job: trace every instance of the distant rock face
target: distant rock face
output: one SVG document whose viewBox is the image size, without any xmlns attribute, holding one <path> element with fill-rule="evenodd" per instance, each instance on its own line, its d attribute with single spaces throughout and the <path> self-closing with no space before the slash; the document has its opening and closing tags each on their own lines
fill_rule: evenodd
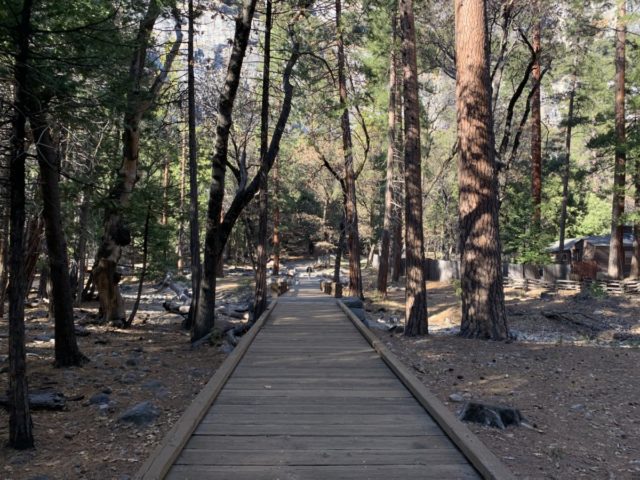
<svg viewBox="0 0 640 480">
<path fill-rule="evenodd" d="M 127 410 L 119 417 L 119 421 L 123 422 L 132 423 L 138 426 L 146 426 L 155 420 L 160 414 L 160 410 L 148 400 L 137 404 Z"/>
<path fill-rule="evenodd" d="M 519 410 L 511 407 L 506 407 L 487 405 L 475 402 L 468 402 L 464 407 L 459 417 L 461 421 L 479 423 L 488 426 L 503 429 L 511 425 L 520 426 L 524 419 Z"/>
</svg>

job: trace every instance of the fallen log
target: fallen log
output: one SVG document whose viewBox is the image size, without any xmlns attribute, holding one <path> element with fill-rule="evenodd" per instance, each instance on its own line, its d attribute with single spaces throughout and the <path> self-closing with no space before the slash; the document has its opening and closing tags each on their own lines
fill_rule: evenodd
<svg viewBox="0 0 640 480">
<path fill-rule="evenodd" d="M 40 410 L 57 411 L 64 410 L 66 403 L 66 399 L 63 393 L 49 390 L 43 391 L 35 391 L 29 393 L 29 398 L 30 408 L 33 410 Z M 10 406 L 9 396 L 4 395 L 0 397 L 0 406 L 8 410 Z"/>
</svg>

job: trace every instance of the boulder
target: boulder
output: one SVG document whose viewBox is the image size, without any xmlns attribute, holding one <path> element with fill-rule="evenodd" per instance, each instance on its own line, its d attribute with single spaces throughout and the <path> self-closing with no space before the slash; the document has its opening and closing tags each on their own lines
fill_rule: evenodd
<svg viewBox="0 0 640 480">
<path fill-rule="evenodd" d="M 148 401 L 144 401 L 135 405 L 127 410 L 117 419 L 122 422 L 132 423 L 138 426 L 144 426 L 149 424 L 155 420 L 160 414 L 160 410 L 155 405 Z"/>
</svg>

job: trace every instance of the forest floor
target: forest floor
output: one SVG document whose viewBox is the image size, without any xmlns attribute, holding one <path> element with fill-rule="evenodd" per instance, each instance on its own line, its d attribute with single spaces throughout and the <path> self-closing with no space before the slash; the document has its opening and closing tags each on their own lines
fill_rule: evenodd
<svg viewBox="0 0 640 480">
<path fill-rule="evenodd" d="M 81 368 L 53 369 L 53 324 L 47 320 L 47 305 L 27 309 L 26 317 L 29 387 L 31 391 L 53 390 L 61 392 L 66 396 L 66 408 L 61 411 L 33 411 L 33 418 L 36 449 L 20 452 L 6 448 L 9 420 L 6 411 L 0 408 L 0 478 L 7 480 L 117 479 L 122 480 L 131 478 L 222 362 L 231 348 L 227 345 L 212 348 L 208 343 L 195 349 L 190 348 L 189 334 L 181 328 L 182 316 L 164 312 L 162 302 L 175 297 L 170 290 L 158 291 L 153 284 L 144 287 L 141 304 L 132 328 L 124 329 L 91 323 L 97 312 L 97 302 L 87 303 L 76 309 L 76 323 L 85 335 L 78 337 L 80 348 L 91 361 Z M 225 304 L 234 309 L 244 310 L 253 294 L 253 272 L 249 269 L 231 274 L 218 282 L 218 305 Z M 142 427 L 119 419 L 124 412 L 142 402 L 151 402 L 145 406 L 155 419 Z M 123 283 L 123 292 L 129 312 L 137 291 L 137 284 L 133 281 Z M 8 380 L 6 356 L 0 354 L 0 393 L 8 389 Z M 0 352 L 7 352 L 7 322 L 0 319 Z"/>
<path fill-rule="evenodd" d="M 552 296 L 540 290 L 524 291 L 507 288 L 505 295 L 510 328 L 516 338 L 506 343 L 464 339 L 457 336 L 460 320 L 459 301 L 451 284 L 430 283 L 428 289 L 430 335 L 422 338 L 409 338 L 377 329 L 373 329 L 385 343 L 453 412 L 459 413 L 466 399 L 518 408 L 533 428 L 515 427 L 500 430 L 475 424 L 467 424 L 480 438 L 520 479 L 640 479 L 640 374 L 640 298 L 624 296 L 597 298 L 570 292 Z M 367 315 L 371 322 L 392 317 L 403 319 L 404 289 L 391 287 L 388 299 L 384 301 L 374 293 L 373 275 L 369 273 L 364 279 L 371 301 L 366 302 Z"/>
</svg>

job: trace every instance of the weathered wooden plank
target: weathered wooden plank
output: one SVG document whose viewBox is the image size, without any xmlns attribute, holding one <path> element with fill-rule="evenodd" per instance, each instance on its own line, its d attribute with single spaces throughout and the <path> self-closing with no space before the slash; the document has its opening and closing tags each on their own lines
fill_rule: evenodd
<svg viewBox="0 0 640 480">
<path fill-rule="evenodd" d="M 282 389 L 267 388 L 257 389 L 243 389 L 225 388 L 219 397 L 220 399 L 230 397 L 242 398 L 247 397 L 255 398 L 278 397 L 284 397 L 292 399 L 298 398 L 307 400 L 317 398 L 327 399 L 334 398 L 363 398 L 390 399 L 394 398 L 403 399 L 407 398 L 414 399 L 411 394 L 405 387 L 389 388 L 380 388 L 364 391 L 360 389 L 342 390 L 313 389 L 298 389 L 293 386 Z"/>
<path fill-rule="evenodd" d="M 227 387 L 235 389 L 255 389 L 266 388 L 279 389 L 293 386 L 298 389 L 330 388 L 341 389 L 369 389 L 397 387 L 399 382 L 393 378 L 381 377 L 375 378 L 359 377 L 343 378 L 326 378 L 322 377 L 290 378 L 269 377 L 253 378 L 236 378 L 234 375 L 227 383 Z M 402 389 L 406 388 L 401 384 Z"/>
<path fill-rule="evenodd" d="M 257 480 L 291 479 L 322 480 L 359 480 L 363 479 L 376 480 L 402 479 L 407 480 L 419 479 L 423 480 L 453 478 L 458 480 L 477 479 L 477 473 L 468 465 L 401 465 L 383 466 L 379 465 L 339 466 L 298 466 L 276 467 L 254 466 L 210 466 L 176 465 L 169 474 L 168 479 L 191 480 L 225 479 L 242 480 L 246 479 Z"/>
<path fill-rule="evenodd" d="M 306 425 L 302 424 L 290 425 L 268 424 L 239 425 L 208 423 L 201 423 L 195 431 L 193 435 L 213 435 L 236 436 L 260 435 L 316 436 L 333 437 L 333 438 L 359 436 L 373 437 L 386 436 L 384 437 L 434 435 L 443 435 L 442 430 L 434 423 L 430 425 L 421 425 L 408 423 L 393 425 L 326 425 L 316 424 Z"/>
<path fill-rule="evenodd" d="M 313 451 L 336 450 L 370 450 L 393 451 L 420 450 L 434 448 L 455 448 L 451 442 L 445 435 L 403 436 L 342 436 L 338 437 L 326 436 L 302 436 L 272 435 L 256 436 L 252 435 L 242 436 L 193 435 L 184 448 L 213 450 L 224 449 L 228 450 L 245 449 L 249 446 L 253 451 L 272 450 L 309 450 Z"/>
<path fill-rule="evenodd" d="M 274 450 L 259 451 L 249 450 L 247 445 L 244 450 L 235 451 L 229 450 L 199 450 L 185 449 L 176 461 L 176 465 L 218 465 L 222 466 L 251 465 L 264 466 L 273 465 L 306 466 L 323 465 L 345 466 L 376 465 L 449 465 L 466 464 L 467 460 L 458 450 L 449 448 L 437 449 L 411 450 L 407 452 L 367 451 L 351 450 L 347 451 L 331 450 L 326 451 Z"/>
<path fill-rule="evenodd" d="M 336 425 L 340 426 L 347 425 L 375 425 L 379 426 L 412 424 L 426 426 L 436 424 L 428 415 L 410 414 L 386 413 L 377 411 L 369 414 L 347 414 L 340 412 L 334 412 L 323 414 L 312 413 L 304 415 L 294 415 L 283 413 L 209 413 L 203 418 L 202 423 L 209 423 L 239 425 L 254 425 L 258 424 L 279 425 Z"/>
<path fill-rule="evenodd" d="M 293 416 L 315 414 L 329 414 L 333 413 L 354 414 L 358 413 L 380 415 L 392 413 L 395 414 L 424 414 L 424 408 L 415 402 L 391 405 L 367 404 L 350 403 L 341 405 L 318 403 L 320 402 L 308 402 L 299 404 L 275 404 L 245 405 L 223 404 L 215 403 L 210 410 L 211 415 L 219 413 L 224 414 L 234 413 L 241 414 L 285 414 Z"/>
<path fill-rule="evenodd" d="M 321 400 L 323 404 L 332 405 L 338 407 L 358 403 L 372 405 L 376 405 L 382 408 L 392 408 L 396 405 L 402 405 L 411 404 L 414 402 L 413 398 L 398 398 L 372 397 L 365 394 L 358 396 L 340 396 L 336 395 L 332 396 L 321 397 L 321 399 L 300 396 L 294 397 L 279 396 L 273 397 L 256 397 L 226 394 L 223 392 L 216 401 L 216 404 L 227 405 L 270 405 L 275 404 L 294 405 Z"/>
</svg>

